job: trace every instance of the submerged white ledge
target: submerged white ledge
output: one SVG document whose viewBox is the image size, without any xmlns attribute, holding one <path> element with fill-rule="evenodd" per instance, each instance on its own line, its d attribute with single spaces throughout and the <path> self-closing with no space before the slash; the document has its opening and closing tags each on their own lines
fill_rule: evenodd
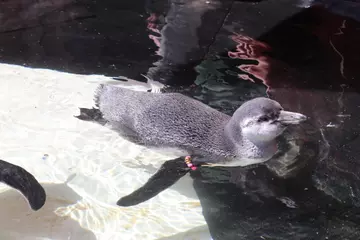
<svg viewBox="0 0 360 240">
<path fill-rule="evenodd" d="M 93 123 L 80 121 L 74 117 L 78 113 L 78 107 L 91 107 L 93 103 L 93 93 L 99 83 L 111 80 L 107 77 L 99 75 L 80 75 L 45 69 L 36 69 L 7 64 L 0 64 L 0 158 L 24 168 L 35 176 L 44 187 L 47 193 L 47 202 L 41 210 L 34 212 L 30 209 L 24 197 L 4 184 L 0 184 L 0 212 L 4 217 L 0 218 L 0 239 L 11 239 L 101 240 L 117 239 L 126 240 L 151 240 L 164 238 L 169 239 L 209 239 L 208 231 L 202 213 L 200 204 L 192 188 L 191 179 L 187 177 L 149 201 L 133 207 L 123 208 L 115 205 L 118 198 L 131 192 L 143 184 L 167 157 L 155 153 L 147 149 L 128 142 L 109 129 Z"/>
</svg>

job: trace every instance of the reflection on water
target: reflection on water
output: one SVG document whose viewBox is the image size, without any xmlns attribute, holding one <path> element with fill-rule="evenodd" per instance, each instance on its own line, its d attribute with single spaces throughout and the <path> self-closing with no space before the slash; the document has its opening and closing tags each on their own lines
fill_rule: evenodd
<svg viewBox="0 0 360 240">
<path fill-rule="evenodd" d="M 204 62 L 204 66 L 212 66 L 221 59 L 232 69 L 235 64 L 240 68 L 233 73 L 243 80 L 252 80 L 254 89 L 261 81 L 266 90 L 261 92 L 280 102 L 285 108 L 302 113 L 310 117 L 310 122 L 295 130 L 287 141 L 294 146 L 284 147 L 285 153 L 280 158 L 271 160 L 263 166 L 257 166 L 247 169 L 235 169 L 228 173 L 225 169 L 212 172 L 205 170 L 193 175 L 195 179 L 194 185 L 200 199 L 204 211 L 204 215 L 214 239 L 260 238 L 265 239 L 289 239 L 293 237 L 300 239 L 359 239 L 359 178 L 360 166 L 356 160 L 358 155 L 359 115 L 357 111 L 360 101 L 357 63 L 359 59 L 359 49 L 356 42 L 360 35 L 358 31 L 359 24 L 352 19 L 334 15 L 321 8 L 311 8 L 296 15 L 265 33 L 256 40 L 238 34 L 235 27 L 231 28 L 232 39 L 236 40 L 234 48 L 226 54 L 235 60 L 227 60 L 225 53 L 218 52 L 219 57 L 210 63 Z M 238 90 L 234 80 L 223 78 L 229 84 L 227 89 L 223 88 L 222 93 L 231 92 L 240 99 L 247 95 L 248 91 Z M 199 98 L 208 103 L 221 102 L 223 97 L 213 94 L 209 100 L 205 94 Z M 222 85 L 209 77 L 206 81 L 199 81 L 204 89 L 209 85 Z M 227 23 L 232 26 L 242 25 L 241 21 L 234 23 L 235 17 L 229 16 Z M 220 64 L 216 71 L 223 72 L 226 68 Z M 251 59 L 255 61 L 246 62 Z"/>
</svg>

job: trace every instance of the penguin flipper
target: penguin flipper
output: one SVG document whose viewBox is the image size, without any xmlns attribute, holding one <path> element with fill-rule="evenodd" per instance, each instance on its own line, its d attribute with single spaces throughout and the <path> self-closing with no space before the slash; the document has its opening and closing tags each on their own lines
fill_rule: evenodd
<svg viewBox="0 0 360 240">
<path fill-rule="evenodd" d="M 21 192 L 27 199 L 31 208 L 35 211 L 40 209 L 45 203 L 46 198 L 46 194 L 44 189 L 35 178 L 32 174 L 28 172 L 24 169 L 16 165 L 0 160 L 0 181 L 13 188 Z"/>
<path fill-rule="evenodd" d="M 125 207 L 129 206 L 133 206 L 139 204 L 148 200 L 154 197 L 161 192 L 171 186 L 175 183 L 182 177 L 191 170 L 184 165 L 184 160 L 183 156 L 178 158 L 166 161 L 154 175 L 141 187 L 130 194 L 121 198 L 117 201 L 117 205 Z"/>
</svg>

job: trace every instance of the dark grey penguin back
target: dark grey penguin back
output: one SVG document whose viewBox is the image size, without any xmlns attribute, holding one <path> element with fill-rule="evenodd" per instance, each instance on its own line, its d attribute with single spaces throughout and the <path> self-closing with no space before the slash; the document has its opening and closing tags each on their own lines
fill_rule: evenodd
<svg viewBox="0 0 360 240">
<path fill-rule="evenodd" d="M 104 118 L 112 128 L 123 133 L 136 135 L 137 141 L 147 146 L 170 147 L 185 149 L 191 153 L 196 153 L 205 155 L 210 154 L 222 155 L 227 154 L 222 139 L 224 132 L 224 128 L 231 117 L 222 113 L 198 101 L 177 93 L 161 93 L 157 94 L 146 92 L 138 92 L 110 85 L 100 85 L 97 91 L 95 99 L 97 106 L 100 110 Z"/>
</svg>

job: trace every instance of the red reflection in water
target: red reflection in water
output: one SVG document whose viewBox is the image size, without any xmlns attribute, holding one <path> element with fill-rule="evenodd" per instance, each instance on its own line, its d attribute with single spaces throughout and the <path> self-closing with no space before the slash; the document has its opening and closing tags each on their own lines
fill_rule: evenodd
<svg viewBox="0 0 360 240">
<path fill-rule="evenodd" d="M 335 73 L 342 79 L 338 81 L 348 84 L 353 84 L 353 80 L 360 77 L 358 66 L 360 59 L 360 23 L 352 19 L 330 13 L 325 10 L 317 7 L 314 11 L 321 20 L 321 24 L 314 25 L 311 29 L 312 33 L 319 39 L 328 50 L 330 56 L 333 61 Z"/>
<path fill-rule="evenodd" d="M 154 13 L 152 13 L 147 19 L 148 24 L 147 25 L 147 30 L 148 28 L 151 32 L 156 33 L 160 35 L 161 34 L 160 32 L 161 28 L 158 23 L 159 17 Z M 161 38 L 160 36 L 156 36 L 150 33 L 149 36 L 150 39 L 154 41 L 155 45 L 160 48 L 160 44 Z M 156 53 L 158 55 L 160 55 L 159 50 L 157 50 Z"/>
<path fill-rule="evenodd" d="M 257 64 L 244 64 L 237 67 L 248 74 L 239 74 L 239 77 L 245 80 L 249 80 L 253 82 L 255 80 L 251 77 L 255 77 L 261 80 L 266 85 L 269 67 L 269 57 L 265 56 L 264 53 L 270 50 L 270 47 L 264 43 L 253 39 L 249 37 L 238 34 L 230 36 L 233 41 L 237 43 L 236 50 L 228 52 L 228 56 L 231 58 L 234 58 L 250 60 L 254 60 L 258 62 Z"/>
<path fill-rule="evenodd" d="M 325 89 L 329 86 L 338 86 L 345 84 L 360 89 L 360 83 L 355 80 L 360 78 L 360 72 L 357 65 L 360 61 L 360 30 L 360 24 L 354 20 L 343 16 L 336 15 L 320 7 L 314 7 L 307 10 L 307 16 L 315 19 L 313 24 L 307 24 L 302 26 L 302 31 L 306 31 L 316 37 L 319 45 L 322 49 L 323 53 L 322 60 L 325 62 L 321 63 L 329 67 L 326 68 L 328 79 L 317 79 L 320 81 L 307 81 L 305 84 L 303 80 L 296 77 L 302 66 L 292 65 L 280 59 L 275 59 L 266 55 L 267 52 L 278 50 L 272 49 L 271 44 L 264 43 L 246 36 L 236 33 L 230 37 L 236 44 L 236 50 L 227 53 L 229 57 L 247 60 L 255 60 L 259 64 L 243 64 L 237 67 L 246 73 L 244 74 L 239 74 L 239 78 L 246 80 L 254 81 L 253 76 L 259 79 L 269 88 L 281 88 L 285 87 L 298 88 L 305 88 L 320 87 Z M 284 42 L 289 46 L 298 44 L 289 40 Z M 283 30 L 286 32 L 286 25 Z M 316 66 L 313 71 L 316 72 Z M 287 72 L 283 72 L 285 68 Z"/>
</svg>

